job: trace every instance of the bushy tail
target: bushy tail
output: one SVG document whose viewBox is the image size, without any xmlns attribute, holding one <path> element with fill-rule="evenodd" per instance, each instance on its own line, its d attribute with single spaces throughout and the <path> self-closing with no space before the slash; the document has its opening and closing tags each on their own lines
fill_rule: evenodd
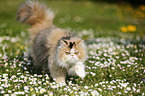
<svg viewBox="0 0 145 96">
<path fill-rule="evenodd" d="M 40 4 L 38 1 L 34 0 L 33 1 L 29 0 L 26 3 L 22 4 L 18 10 L 16 17 L 19 22 L 25 22 L 33 26 L 29 29 L 28 29 L 31 33 L 29 34 L 36 35 L 39 30 L 42 30 L 48 27 L 52 27 L 53 26 L 52 21 L 53 23 L 54 14 L 49 8 L 48 10 L 44 4 Z"/>
</svg>

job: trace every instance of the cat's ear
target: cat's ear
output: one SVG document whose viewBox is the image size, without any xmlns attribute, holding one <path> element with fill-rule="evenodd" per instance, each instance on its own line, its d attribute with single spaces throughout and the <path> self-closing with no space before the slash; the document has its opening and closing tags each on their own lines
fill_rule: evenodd
<svg viewBox="0 0 145 96">
<path fill-rule="evenodd" d="M 84 40 L 81 40 L 77 42 L 77 45 L 82 45 L 84 42 Z"/>
<path fill-rule="evenodd" d="M 60 40 L 60 45 L 67 45 L 67 41 L 63 40 Z"/>
</svg>

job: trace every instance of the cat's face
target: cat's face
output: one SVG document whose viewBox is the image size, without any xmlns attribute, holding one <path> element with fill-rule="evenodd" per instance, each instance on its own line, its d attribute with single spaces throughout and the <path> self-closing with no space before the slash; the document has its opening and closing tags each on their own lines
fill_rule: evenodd
<svg viewBox="0 0 145 96">
<path fill-rule="evenodd" d="M 86 59 L 86 52 L 85 45 L 83 40 L 62 40 L 61 42 L 60 40 L 60 45 L 57 50 L 57 62 L 62 64 L 60 65 L 63 66 L 63 63 L 65 67 L 66 66 L 69 66 L 67 65 L 66 65 L 65 64 L 74 64 L 77 62 L 84 62 Z"/>
<path fill-rule="evenodd" d="M 67 63 L 73 63 L 77 62 L 82 58 L 79 58 L 80 53 L 78 49 L 77 51 L 76 48 L 71 48 L 73 49 L 67 50 L 65 51 L 62 57 L 62 61 L 67 62 L 65 63 L 69 62 Z"/>
</svg>

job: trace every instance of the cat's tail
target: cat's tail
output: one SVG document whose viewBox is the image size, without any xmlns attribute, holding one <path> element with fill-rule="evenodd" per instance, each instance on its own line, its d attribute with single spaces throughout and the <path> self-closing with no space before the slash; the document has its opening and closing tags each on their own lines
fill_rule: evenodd
<svg viewBox="0 0 145 96">
<path fill-rule="evenodd" d="M 36 0 L 30 1 L 32 0 L 28 0 L 28 1 L 25 2 L 27 3 L 22 4 L 18 10 L 16 17 L 16 19 L 20 22 L 24 22 L 30 24 L 32 27 L 29 29 L 27 30 L 29 30 L 31 35 L 36 35 L 39 30 L 42 30 L 46 28 L 53 27 L 53 24 L 52 24 L 54 16 L 55 16 L 53 12 L 49 9 L 47 9 L 45 5 L 43 3 L 41 4 Z"/>
</svg>

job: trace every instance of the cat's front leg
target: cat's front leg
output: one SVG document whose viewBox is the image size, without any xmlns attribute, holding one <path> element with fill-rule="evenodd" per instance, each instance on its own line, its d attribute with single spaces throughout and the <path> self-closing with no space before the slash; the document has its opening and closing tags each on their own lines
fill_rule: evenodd
<svg viewBox="0 0 145 96">
<path fill-rule="evenodd" d="M 86 75 L 85 70 L 85 65 L 81 62 L 77 62 L 75 67 L 75 71 L 77 75 L 83 79 Z"/>
<path fill-rule="evenodd" d="M 75 66 L 74 66 L 69 69 L 68 74 L 74 76 L 76 75 L 82 78 L 82 80 L 85 76 L 86 75 L 85 70 L 85 65 L 81 62 L 77 62 Z"/>
<path fill-rule="evenodd" d="M 52 77 L 57 83 L 65 85 L 66 83 L 65 82 L 66 72 L 64 68 L 56 66 L 53 64 L 54 65 L 49 65 L 50 72 L 52 76 Z"/>
</svg>

